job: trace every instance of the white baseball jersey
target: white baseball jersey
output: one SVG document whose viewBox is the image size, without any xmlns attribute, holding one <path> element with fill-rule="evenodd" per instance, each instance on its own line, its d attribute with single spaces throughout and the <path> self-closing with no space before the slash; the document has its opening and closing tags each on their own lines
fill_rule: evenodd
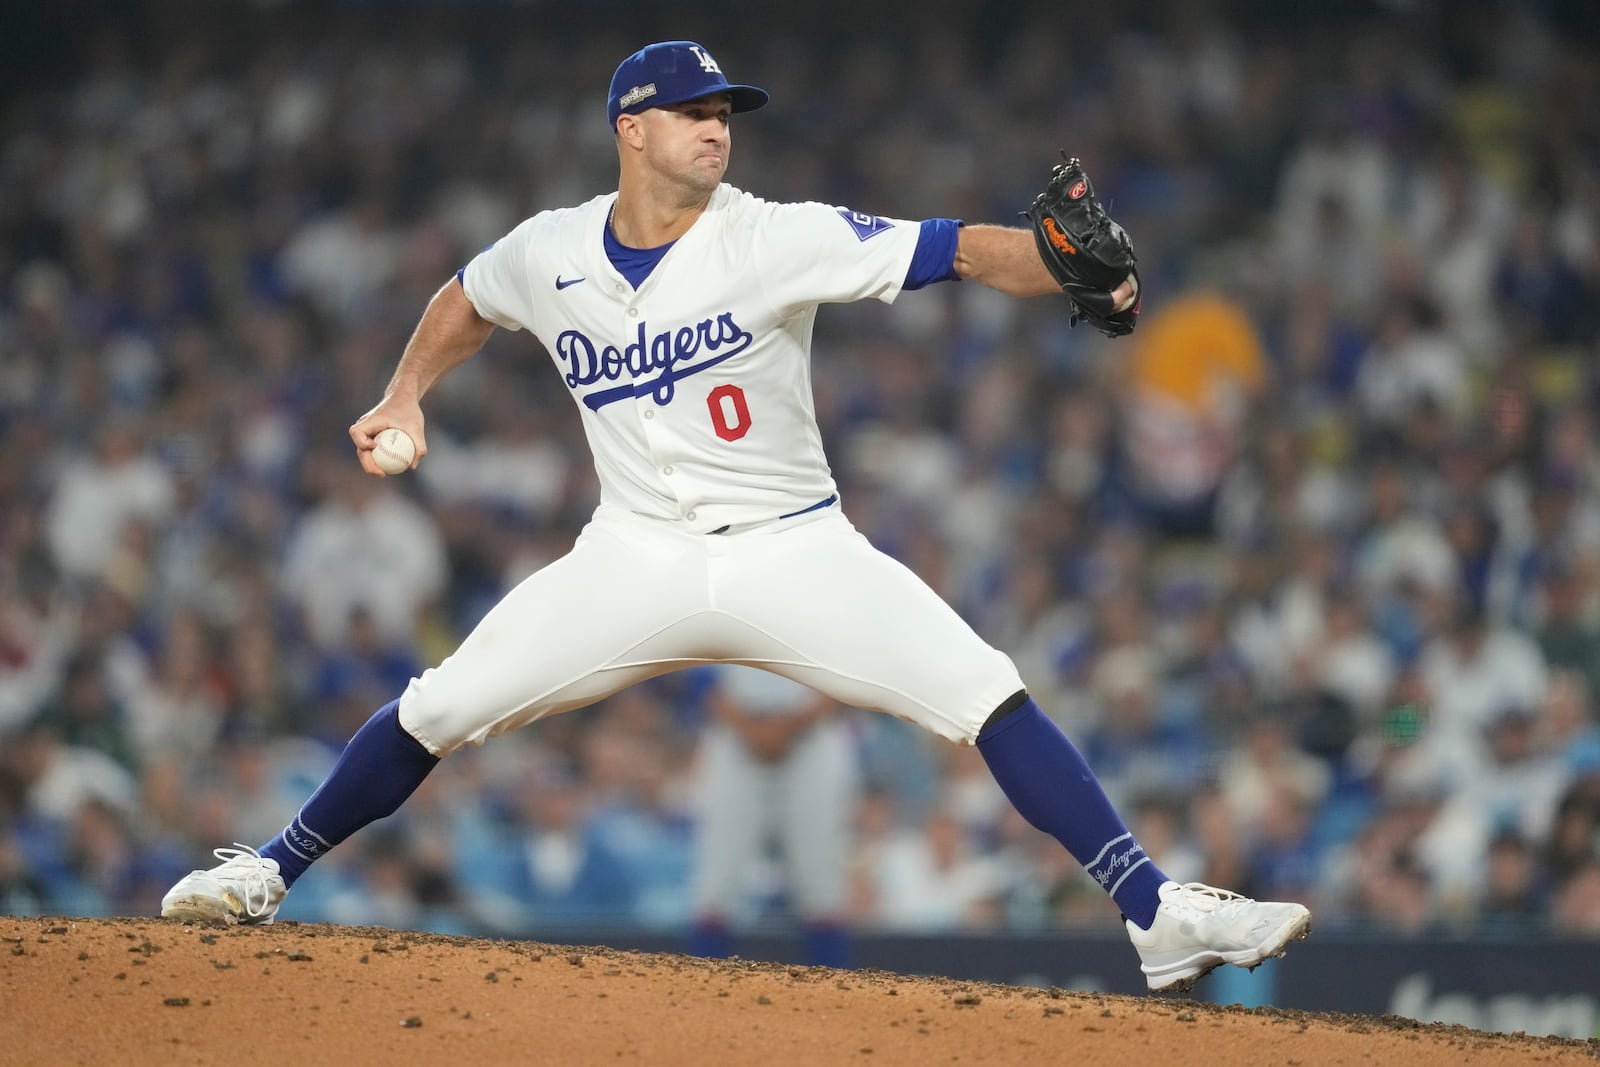
<svg viewBox="0 0 1600 1067">
<path fill-rule="evenodd" d="M 814 416 L 808 348 L 818 304 L 898 296 L 917 249 L 921 226 L 818 204 L 771 204 L 724 185 L 635 290 L 607 256 L 606 225 L 616 194 L 534 216 L 465 267 L 461 284 L 480 316 L 503 327 L 529 329 L 545 344 L 581 412 L 603 491 L 600 505 L 569 553 L 530 576 L 504 597 L 445 661 L 413 681 L 400 701 L 399 719 L 409 734 L 439 756 L 551 714 L 582 707 L 643 679 L 699 663 L 732 662 L 757 666 L 816 688 L 848 706 L 889 711 L 954 740 L 973 741 L 988 715 L 1023 686 L 1009 658 L 991 647 L 911 571 L 872 547 L 842 515 Z"/>
<path fill-rule="evenodd" d="M 704 213 L 635 291 L 608 260 L 603 241 L 614 192 L 573 208 L 539 213 L 473 260 L 463 274 L 464 291 L 481 316 L 503 328 L 531 330 L 549 351 L 580 409 L 600 480 L 602 500 L 641 515 L 673 520 L 699 532 L 766 520 L 806 509 L 836 493 L 812 409 L 809 346 L 817 304 L 897 296 L 917 246 L 920 224 L 869 216 L 816 203 L 772 204 L 723 184 L 715 191 Z"/>
</svg>

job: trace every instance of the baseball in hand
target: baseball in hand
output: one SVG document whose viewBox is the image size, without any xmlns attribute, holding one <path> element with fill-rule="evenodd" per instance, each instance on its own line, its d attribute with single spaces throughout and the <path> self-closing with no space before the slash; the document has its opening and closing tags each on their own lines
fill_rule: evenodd
<svg viewBox="0 0 1600 1067">
<path fill-rule="evenodd" d="M 390 427 L 376 434 L 373 456 L 374 462 L 381 471 L 389 475 L 402 473 L 410 468 L 416 456 L 416 447 L 411 437 L 404 431 L 398 428 Z"/>
</svg>

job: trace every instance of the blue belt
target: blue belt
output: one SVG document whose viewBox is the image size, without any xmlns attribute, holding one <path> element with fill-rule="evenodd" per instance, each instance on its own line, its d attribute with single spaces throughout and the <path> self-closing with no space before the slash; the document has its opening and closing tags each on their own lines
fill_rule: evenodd
<svg viewBox="0 0 1600 1067">
<path fill-rule="evenodd" d="M 834 504 L 839 500 L 836 493 L 816 503 L 807 507 L 793 512 L 778 516 L 778 520 L 788 519 L 826 508 Z M 713 535 L 726 533 L 732 526 L 728 524 L 708 532 Z"/>
</svg>

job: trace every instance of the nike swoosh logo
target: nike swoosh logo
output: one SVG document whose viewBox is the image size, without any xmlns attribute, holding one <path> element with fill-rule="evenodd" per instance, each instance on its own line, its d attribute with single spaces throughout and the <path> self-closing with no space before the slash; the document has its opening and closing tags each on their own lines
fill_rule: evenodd
<svg viewBox="0 0 1600 1067">
<path fill-rule="evenodd" d="M 580 277 L 569 279 L 563 279 L 558 275 L 555 281 L 555 288 L 559 291 L 586 280 L 586 277 Z"/>
</svg>

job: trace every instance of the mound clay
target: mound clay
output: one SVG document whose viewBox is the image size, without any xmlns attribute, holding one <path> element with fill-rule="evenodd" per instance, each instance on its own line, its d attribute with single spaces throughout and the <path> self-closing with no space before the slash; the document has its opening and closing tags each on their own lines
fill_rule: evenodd
<svg viewBox="0 0 1600 1067">
<path fill-rule="evenodd" d="M 1318 1064 L 1573 1064 L 1600 1061 L 1600 1042 L 1503 1035 L 1411 1021 L 1218 1006 L 1186 1000 L 1127 997 L 781 965 L 287 922 L 268 927 L 211 928 L 152 919 L 83 920 L 0 917 L 0 1064 L 213 1064 L 238 1061 L 394 1065 L 450 1063 L 874 1065 L 1112 1063 Z"/>
</svg>

